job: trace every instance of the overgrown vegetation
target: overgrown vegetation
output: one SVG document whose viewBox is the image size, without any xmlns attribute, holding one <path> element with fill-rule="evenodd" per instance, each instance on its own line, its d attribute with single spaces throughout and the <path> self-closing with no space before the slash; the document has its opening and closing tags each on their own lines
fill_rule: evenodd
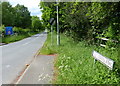
<svg viewBox="0 0 120 86">
<path fill-rule="evenodd" d="M 58 69 L 58 75 L 56 80 L 55 83 L 60 84 L 120 84 L 120 54 L 119 56 L 120 50 L 120 44 L 119 46 L 120 40 L 120 2 L 59 2 L 61 3 L 57 4 L 54 2 L 40 2 L 40 7 L 42 10 L 42 15 L 43 23 L 46 28 L 50 28 L 50 26 L 49 22 L 50 18 L 55 18 L 57 21 L 56 14 L 56 7 L 58 4 L 59 8 L 59 26 L 61 34 L 61 45 L 57 47 L 56 43 L 55 38 L 52 46 L 51 44 L 50 35 L 48 35 L 48 38 L 41 52 L 42 53 L 48 54 L 52 54 L 56 53 L 59 55 L 57 61 L 55 65 Z M 115 65 L 114 70 L 110 71 L 104 65 L 97 61 L 94 65 L 94 60 L 92 56 L 92 51 L 95 50 L 105 56 L 114 60 L 115 61 Z M 102 41 L 98 39 L 104 38 L 108 40 L 109 41 Z M 101 43 L 106 45 L 105 48 L 100 46 Z M 58 29 L 54 28 L 55 32 Z"/>
<path fill-rule="evenodd" d="M 14 7 L 8 2 L 4 1 L 0 3 L 1 8 L 0 11 L 0 17 L 2 20 L 2 22 L 0 24 L 0 36 L 2 39 L 1 41 L 0 39 L 0 43 L 8 43 L 17 41 L 22 39 L 28 37 L 37 33 L 40 33 L 44 29 L 42 25 L 42 21 L 38 18 L 40 17 L 34 16 L 30 16 L 30 12 L 29 12 L 28 8 L 23 5 L 18 4 Z M 9 26 L 13 27 L 13 30 L 14 34 L 10 35 L 6 35 L 5 32 L 6 34 L 5 29 L 5 27 L 8 27 Z"/>
<path fill-rule="evenodd" d="M 2 38 L 2 43 L 7 43 L 5 44 L 18 41 L 31 36 L 37 34 L 36 32 L 32 33 L 34 32 L 28 32 L 27 34 L 15 35 L 7 36 Z"/>
<path fill-rule="evenodd" d="M 95 44 L 97 42 L 98 45 L 99 43 L 98 38 L 106 38 L 118 41 L 120 41 L 120 16 L 120 2 L 91 2 L 93 3 L 87 2 L 60 2 L 58 6 L 59 6 L 59 16 L 60 32 L 66 32 L 67 35 L 72 37 L 75 41 L 80 41 L 82 37 L 82 40 L 85 40 L 91 44 Z M 47 28 L 50 28 L 50 25 L 48 21 L 51 19 L 49 18 L 55 18 L 56 20 L 56 3 L 54 2 L 42 2 L 41 1 L 40 6 L 42 9 L 42 13 L 43 24 L 46 25 Z"/>
<path fill-rule="evenodd" d="M 120 60 L 118 50 L 119 48 L 118 48 L 115 50 L 108 50 L 99 46 L 91 45 L 87 45 L 89 44 L 85 41 L 76 42 L 72 39 L 70 37 L 66 37 L 65 34 L 61 34 L 61 45 L 59 46 L 56 45 L 56 34 L 54 34 L 53 39 L 53 45 L 51 45 L 51 38 L 49 33 L 48 36 L 48 37 L 41 51 L 39 52 L 42 54 L 52 54 L 56 53 L 58 54 L 57 61 L 55 65 L 58 69 L 58 75 L 56 79 L 57 80 L 53 82 L 56 84 L 120 84 L 120 62 L 119 64 Z M 102 55 L 112 59 L 115 61 L 115 65 L 114 70 L 111 71 L 105 66 L 98 61 L 95 63 L 94 64 L 94 60 L 92 56 L 92 51 L 95 50 L 102 54 Z"/>
<path fill-rule="evenodd" d="M 12 35 L 5 35 L 5 27 L 3 26 L 1 26 L 0 29 L 2 35 L 0 36 L 2 37 L 0 41 L 0 43 L 9 43 L 21 40 L 22 39 L 29 37 L 33 35 L 41 32 L 43 30 L 39 31 L 34 31 L 27 28 L 28 29 L 17 28 L 19 27 L 14 27 L 13 30 L 14 34 Z"/>
</svg>

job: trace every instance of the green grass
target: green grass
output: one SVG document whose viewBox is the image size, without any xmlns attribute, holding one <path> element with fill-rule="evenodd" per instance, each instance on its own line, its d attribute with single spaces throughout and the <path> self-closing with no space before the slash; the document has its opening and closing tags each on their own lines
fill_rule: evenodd
<svg viewBox="0 0 120 86">
<path fill-rule="evenodd" d="M 41 32 L 44 30 L 36 31 L 34 29 L 34 31 L 28 28 L 24 29 L 19 27 L 15 27 L 13 28 L 13 32 L 16 34 L 12 35 L 5 35 L 5 28 L 3 24 L 3 26 L 0 26 L 0 32 L 1 30 L 0 34 L 4 33 L 3 35 L 5 36 L 0 37 L 0 43 L 7 43 L 5 44 L 18 41 L 31 36 Z"/>
<path fill-rule="evenodd" d="M 50 33 L 49 35 L 48 33 L 48 37 L 43 47 L 40 52 L 42 54 L 52 54 L 57 53 L 58 55 L 57 60 L 55 66 L 58 70 L 58 74 L 57 75 L 56 81 L 52 81 L 56 84 L 120 84 L 120 63 L 119 54 L 117 49 L 115 50 L 111 50 L 103 48 L 98 46 L 92 45 L 86 45 L 88 44 L 84 41 L 82 41 L 78 43 L 74 42 L 71 38 L 64 36 L 66 35 L 61 34 L 61 45 L 59 46 L 56 45 L 56 34 L 54 34 L 53 39 L 53 45 L 51 45 Z M 92 51 L 95 50 L 102 54 L 104 56 L 108 57 L 112 59 L 116 62 L 114 70 L 110 71 L 106 66 L 97 61 L 98 62 L 94 63 L 94 60 L 92 56 Z"/>
<path fill-rule="evenodd" d="M 1 39 L 2 43 L 9 43 L 18 41 L 31 36 L 37 33 L 31 33 L 33 32 L 29 33 L 21 34 L 17 35 L 13 35 L 4 37 L 2 37 L 2 41 Z"/>
</svg>

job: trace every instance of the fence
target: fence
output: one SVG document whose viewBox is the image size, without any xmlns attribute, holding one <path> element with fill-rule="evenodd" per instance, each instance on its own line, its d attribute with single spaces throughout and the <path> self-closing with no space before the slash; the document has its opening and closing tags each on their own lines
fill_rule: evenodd
<svg viewBox="0 0 120 86">
<path fill-rule="evenodd" d="M 105 38 L 99 38 L 100 41 L 101 39 L 100 46 L 102 47 L 106 47 L 107 45 L 106 44 L 102 44 L 102 40 L 103 41 L 109 41 L 113 43 L 118 43 L 118 41 Z M 107 42 L 103 42 L 105 43 Z"/>
</svg>

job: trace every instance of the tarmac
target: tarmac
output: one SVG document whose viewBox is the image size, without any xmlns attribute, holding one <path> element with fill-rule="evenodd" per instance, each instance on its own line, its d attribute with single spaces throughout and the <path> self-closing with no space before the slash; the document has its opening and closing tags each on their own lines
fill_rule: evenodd
<svg viewBox="0 0 120 86">
<path fill-rule="evenodd" d="M 28 66 L 22 75 L 18 80 L 16 84 L 53 84 L 51 83 L 53 76 L 54 62 L 55 55 L 38 55 L 30 65 L 25 65 Z"/>
</svg>

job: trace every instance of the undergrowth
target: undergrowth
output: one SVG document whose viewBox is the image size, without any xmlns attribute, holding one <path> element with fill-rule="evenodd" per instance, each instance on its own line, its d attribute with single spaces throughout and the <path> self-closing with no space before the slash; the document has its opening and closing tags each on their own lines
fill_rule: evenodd
<svg viewBox="0 0 120 86">
<path fill-rule="evenodd" d="M 119 48 L 115 50 L 110 50 L 97 46 L 93 45 L 89 45 L 84 41 L 82 41 L 78 43 L 74 42 L 71 38 L 67 37 L 63 34 L 61 34 L 61 42 L 60 46 L 57 46 L 56 43 L 56 34 L 53 35 L 53 42 L 51 45 L 51 36 L 52 35 L 48 34 L 48 37 L 43 47 L 40 52 L 42 54 L 52 54 L 57 53 L 58 55 L 57 59 L 58 58 L 56 62 L 55 67 L 57 67 L 58 71 L 57 78 L 55 82 L 55 84 L 120 84 L 120 62 L 119 64 L 120 59 L 118 51 Z M 106 66 L 102 64 L 98 61 L 95 63 L 94 64 L 94 59 L 92 55 L 92 51 L 94 50 L 102 54 L 102 55 L 107 57 L 115 61 L 115 65 L 113 70 L 109 70 Z"/>
<path fill-rule="evenodd" d="M 18 35 L 14 35 L 3 37 L 2 38 L 2 43 L 9 43 L 18 41 L 28 37 L 34 35 L 36 33 L 33 33 L 29 34 L 24 34 Z"/>
</svg>

